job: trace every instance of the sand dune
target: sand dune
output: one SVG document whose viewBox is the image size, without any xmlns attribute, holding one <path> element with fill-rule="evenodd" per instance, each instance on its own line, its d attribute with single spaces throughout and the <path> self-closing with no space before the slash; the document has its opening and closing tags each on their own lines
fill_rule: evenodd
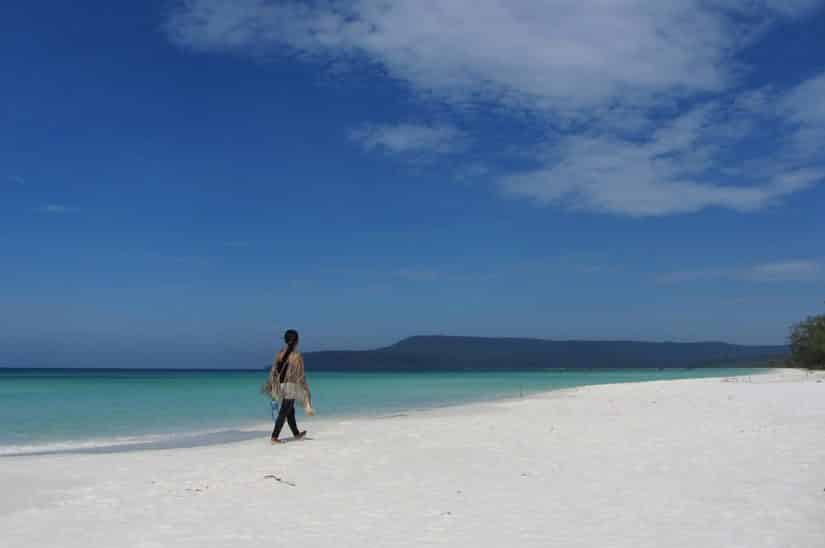
<svg viewBox="0 0 825 548">
<path fill-rule="evenodd" d="M 0 537 L 5 547 L 92 547 L 395 546 L 742 547 L 825 547 L 825 375 L 778 371 L 751 378 L 689 380 L 585 387 L 523 399 L 421 412 L 377 419 L 321 420 L 309 423 L 312 439 L 273 447 L 262 430 L 262 439 L 218 446 L 109 454 L 56 455 L 0 459 Z"/>
</svg>

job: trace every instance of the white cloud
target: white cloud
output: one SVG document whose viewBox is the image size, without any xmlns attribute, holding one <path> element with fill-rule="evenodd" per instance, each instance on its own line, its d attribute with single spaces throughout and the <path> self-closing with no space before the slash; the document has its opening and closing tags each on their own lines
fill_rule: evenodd
<svg viewBox="0 0 825 548">
<path fill-rule="evenodd" d="M 670 272 L 657 278 L 659 282 L 669 284 L 713 280 L 725 280 L 763 282 L 796 282 L 825 280 L 825 263 L 817 260 L 787 260 L 758 264 L 743 268 L 719 268 Z"/>
<path fill-rule="evenodd" d="M 649 100 L 664 92 L 718 90 L 730 77 L 723 64 L 738 39 L 730 20 L 698 0 L 663 2 L 656 0 L 541 1 L 477 0 L 358 0 L 351 2 L 330 0 L 308 3 L 255 0 L 187 0 L 169 15 L 165 27 L 173 42 L 198 50 L 234 51 L 249 54 L 274 53 L 360 58 L 381 64 L 390 75 L 409 83 L 417 90 L 460 102 L 479 97 L 520 104 L 525 103 L 558 111 L 579 110 L 630 97 Z"/>
<path fill-rule="evenodd" d="M 746 13 L 752 23 L 762 23 L 777 13 L 789 16 L 805 14 L 820 3 L 815 0 L 677 0 L 666 2 L 658 0 L 518 0 L 317 0 L 313 2 L 254 0 L 183 0 L 169 14 L 164 27 L 172 42 L 200 51 L 229 51 L 252 55 L 273 53 L 360 59 L 380 64 L 391 75 L 409 83 L 417 90 L 460 101 L 479 97 L 537 105 L 559 111 L 605 105 L 617 99 L 654 99 L 662 93 L 679 93 L 721 89 L 731 77 L 726 63 L 734 50 L 748 38 L 740 18 L 731 15 Z"/>
<path fill-rule="evenodd" d="M 757 265 L 745 272 L 743 277 L 757 281 L 806 281 L 820 279 L 825 272 L 825 267 L 819 262 L 808 260 L 796 260 L 794 261 L 775 262 L 765 264 Z"/>
<path fill-rule="evenodd" d="M 725 153 L 751 132 L 750 120 L 738 131 L 729 131 L 736 123 L 730 112 L 716 104 L 706 104 L 668 121 L 640 140 L 613 134 L 585 133 L 562 138 L 554 149 L 554 157 L 546 158 L 538 169 L 501 178 L 500 185 L 506 194 L 532 199 L 540 204 L 560 204 L 576 209 L 634 216 L 651 216 L 693 212 L 709 207 L 722 207 L 740 211 L 752 211 L 765 207 L 781 197 L 807 188 L 825 179 L 825 165 L 812 165 L 808 156 L 800 156 L 792 149 L 777 152 L 771 159 L 772 166 L 750 175 L 744 180 L 730 181 L 718 174 L 730 162 Z M 783 135 L 791 142 L 801 139 L 800 129 L 796 128 Z"/>
<path fill-rule="evenodd" d="M 823 73 L 802 83 L 779 100 L 779 111 L 794 128 L 793 143 L 797 153 L 803 159 L 813 155 L 821 158 L 821 151 L 825 142 L 825 71 Z"/>
<path fill-rule="evenodd" d="M 477 101 L 530 113 L 532 118 L 561 129 L 561 136 L 542 147 L 551 151 L 531 169 L 502 176 L 498 184 L 508 195 L 584 210 L 634 216 L 654 216 L 694 212 L 711 206 L 751 212 L 822 180 L 825 166 L 814 150 L 825 137 L 824 74 L 783 95 L 769 87 L 752 90 L 742 89 L 729 103 L 719 103 L 736 87 L 742 67 L 736 55 L 779 19 L 805 16 L 823 5 L 822 0 L 598 0 L 572 0 L 316 0 L 311 2 L 255 0 L 185 0 L 170 12 L 164 26 L 172 42 L 196 51 L 218 51 L 260 57 L 280 55 L 342 63 L 354 70 L 366 63 L 380 67 L 386 75 L 406 83 L 424 99 L 432 97 L 458 107 Z M 454 153 L 470 140 L 451 126 L 369 125 L 350 134 L 366 148 L 396 153 Z M 781 126 L 776 155 L 763 161 L 769 168 L 747 173 L 741 168 L 748 162 L 728 157 L 726 152 L 769 123 Z"/>
<path fill-rule="evenodd" d="M 758 0 L 750 3 L 751 9 L 757 9 L 763 7 L 775 11 L 783 16 L 794 17 L 806 15 L 822 6 L 820 0 Z M 741 0 L 728 0 L 733 4 L 746 7 L 750 4 Z"/>
<path fill-rule="evenodd" d="M 803 125 L 825 123 L 825 72 L 802 83 L 784 97 L 782 101 L 781 107 L 788 115 L 791 120 Z"/>
<path fill-rule="evenodd" d="M 60 214 L 69 212 L 74 211 L 74 208 L 65 205 L 59 204 L 46 204 L 41 206 L 38 209 L 40 212 Z"/>
<path fill-rule="evenodd" d="M 352 140 L 361 144 L 366 150 L 381 149 L 393 153 L 435 153 L 442 154 L 452 152 L 462 148 L 465 138 L 464 133 L 453 126 L 447 125 L 437 125 L 433 126 L 410 124 L 401 124 L 397 125 L 368 125 L 351 132 L 350 136 Z"/>
</svg>

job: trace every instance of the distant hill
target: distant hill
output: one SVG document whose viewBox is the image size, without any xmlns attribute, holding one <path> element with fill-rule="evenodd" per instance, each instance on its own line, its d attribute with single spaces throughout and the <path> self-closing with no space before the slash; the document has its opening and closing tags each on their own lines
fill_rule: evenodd
<svg viewBox="0 0 825 548">
<path fill-rule="evenodd" d="M 728 367 L 733 366 L 765 365 L 772 360 L 780 360 L 788 356 L 787 346 L 743 346 L 717 342 L 667 343 L 617 341 L 560 341 L 533 339 L 432 336 L 418 336 L 408 338 L 388 347 L 364 351 L 326 351 L 305 353 L 308 368 L 317 371 L 411 371 L 533 369 L 650 368 Z"/>
</svg>

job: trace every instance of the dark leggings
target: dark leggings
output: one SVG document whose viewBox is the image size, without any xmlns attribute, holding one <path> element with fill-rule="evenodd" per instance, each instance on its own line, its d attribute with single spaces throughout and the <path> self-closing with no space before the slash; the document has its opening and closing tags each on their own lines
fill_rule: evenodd
<svg viewBox="0 0 825 548">
<path fill-rule="evenodd" d="M 295 415 L 295 399 L 284 399 L 281 403 L 272 434 L 272 439 L 277 439 L 279 436 L 285 421 L 287 422 L 291 431 L 294 436 L 298 437 L 300 433 L 297 426 Z"/>
</svg>

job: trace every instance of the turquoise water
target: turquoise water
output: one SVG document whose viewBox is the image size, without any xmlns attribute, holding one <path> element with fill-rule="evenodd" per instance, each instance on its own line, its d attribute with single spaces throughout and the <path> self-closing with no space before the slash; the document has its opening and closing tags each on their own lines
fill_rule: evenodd
<svg viewBox="0 0 825 548">
<path fill-rule="evenodd" d="M 270 402 L 258 391 L 266 372 L 192 371 L 0 370 L 0 455 L 53 447 L 82 447 L 140 441 L 144 439 L 173 439 L 182 435 L 248 428 L 270 422 Z M 595 384 L 753 374 L 762 370 L 748 369 L 696 369 L 659 371 L 645 370 L 414 373 L 313 373 L 309 377 L 318 418 L 358 415 L 379 415 L 415 409 L 509 397 L 556 389 Z"/>
</svg>

